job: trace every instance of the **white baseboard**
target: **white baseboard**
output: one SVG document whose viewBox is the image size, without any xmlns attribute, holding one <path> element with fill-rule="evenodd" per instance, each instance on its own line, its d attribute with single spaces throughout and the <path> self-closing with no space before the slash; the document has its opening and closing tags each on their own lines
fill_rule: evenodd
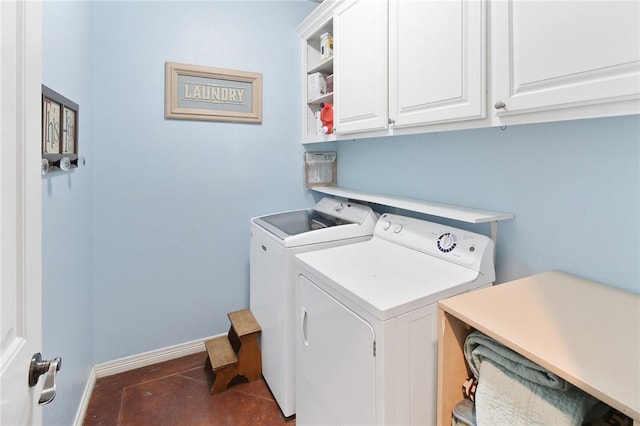
<svg viewBox="0 0 640 426">
<path fill-rule="evenodd" d="M 162 362 L 205 351 L 204 342 L 211 339 L 227 334 L 222 332 L 222 334 L 199 339 L 192 341 L 163 348 L 94 365 L 88 378 L 86 386 L 76 414 L 74 426 L 81 426 L 83 422 L 92 392 L 97 379 Z"/>
<path fill-rule="evenodd" d="M 201 352 L 206 350 L 204 345 L 204 341 L 226 334 L 226 332 L 217 336 L 213 336 L 204 338 L 138 354 L 95 365 L 96 378 L 100 378 L 120 373 L 142 367 Z"/>
<path fill-rule="evenodd" d="M 91 370 L 78 408 L 76 414 L 73 425 L 76 426 L 82 426 L 86 413 L 92 392 L 94 386 L 96 381 L 95 365 Z"/>
</svg>

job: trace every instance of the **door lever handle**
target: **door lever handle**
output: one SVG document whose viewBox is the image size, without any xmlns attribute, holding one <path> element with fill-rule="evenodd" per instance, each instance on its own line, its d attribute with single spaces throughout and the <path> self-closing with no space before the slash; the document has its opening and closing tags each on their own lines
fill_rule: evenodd
<svg viewBox="0 0 640 426">
<path fill-rule="evenodd" d="M 57 357 L 49 361 L 43 361 L 40 353 L 36 353 L 32 357 L 29 370 L 29 386 L 34 387 L 38 382 L 41 375 L 46 374 L 45 383 L 39 401 L 38 400 L 39 405 L 44 405 L 49 403 L 54 399 L 56 392 L 55 376 L 61 367 L 62 361 L 60 357 Z"/>
<path fill-rule="evenodd" d="M 44 386 L 40 398 L 38 402 L 39 405 L 45 405 L 49 403 L 53 400 L 56 395 L 56 390 L 55 377 L 61 366 L 61 357 L 56 357 L 48 363 L 50 363 Z"/>
</svg>

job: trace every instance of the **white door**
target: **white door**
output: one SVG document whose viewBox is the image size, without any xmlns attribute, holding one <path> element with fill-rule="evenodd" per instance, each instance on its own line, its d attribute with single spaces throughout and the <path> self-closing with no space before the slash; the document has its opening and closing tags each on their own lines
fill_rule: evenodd
<svg viewBox="0 0 640 426">
<path fill-rule="evenodd" d="M 475 0 L 418 1 L 391 0 L 389 10 L 389 116 L 396 127 L 401 127 L 480 118 L 485 117 L 486 67 L 485 2 Z"/>
<path fill-rule="evenodd" d="M 1 312 L 0 329 L 0 425 L 28 425 L 41 423 L 41 411 L 37 405 L 44 379 L 40 379 L 40 386 L 28 387 L 28 370 L 32 354 L 40 351 L 41 338 L 41 214 L 40 140 L 41 30 L 40 4 L 36 1 L 0 1 L 0 40 L 2 47 L 0 58 L 0 293 Z"/>
<path fill-rule="evenodd" d="M 493 81 L 495 96 L 491 103 L 499 115 L 507 115 L 511 112 L 535 112 L 540 110 L 597 104 L 634 99 L 640 90 L 640 1 L 522 1 L 504 0 L 492 2 L 492 33 Z"/>
<path fill-rule="evenodd" d="M 375 353 L 375 333 L 371 325 L 300 274 L 297 279 L 296 326 L 296 424 L 300 426 L 316 425 L 320 426 L 361 425 L 371 426 L 376 424 Z"/>
<path fill-rule="evenodd" d="M 388 59 L 388 6 L 386 0 L 349 0 L 341 4 L 334 12 L 334 126 L 337 133 L 346 133 L 385 129 L 388 127 L 388 114 L 387 110 L 388 100 L 387 87 L 388 73 L 387 69 Z"/>
</svg>

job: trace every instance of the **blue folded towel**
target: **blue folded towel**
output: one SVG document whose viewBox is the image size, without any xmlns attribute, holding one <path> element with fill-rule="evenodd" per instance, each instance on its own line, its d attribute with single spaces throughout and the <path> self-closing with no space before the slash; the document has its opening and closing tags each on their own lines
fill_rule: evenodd
<svg viewBox="0 0 640 426">
<path fill-rule="evenodd" d="M 474 331 L 467 336 L 464 347 L 464 354 L 468 365 L 476 378 L 479 378 L 480 364 L 485 359 L 492 360 L 495 364 L 500 366 L 504 369 L 533 383 L 553 389 L 564 390 L 568 390 L 571 386 L 568 382 L 528 359 L 508 348 L 486 335 L 478 331 Z"/>
<path fill-rule="evenodd" d="M 485 335 L 477 331 L 470 334 L 465 341 L 464 351 L 469 367 L 478 379 L 478 384 L 475 396 L 476 420 L 478 426 L 551 425 L 580 426 L 588 411 L 597 403 L 597 399 L 580 390 L 563 379 Z"/>
</svg>

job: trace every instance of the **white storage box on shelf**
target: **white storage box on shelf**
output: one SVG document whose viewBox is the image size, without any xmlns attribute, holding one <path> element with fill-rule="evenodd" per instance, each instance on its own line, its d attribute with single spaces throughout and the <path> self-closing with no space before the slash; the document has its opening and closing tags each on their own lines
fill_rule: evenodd
<svg viewBox="0 0 640 426">
<path fill-rule="evenodd" d="M 308 101 L 311 102 L 321 97 L 327 93 L 327 84 L 325 76 L 321 72 L 317 72 L 308 75 L 307 80 L 307 91 Z"/>
</svg>

